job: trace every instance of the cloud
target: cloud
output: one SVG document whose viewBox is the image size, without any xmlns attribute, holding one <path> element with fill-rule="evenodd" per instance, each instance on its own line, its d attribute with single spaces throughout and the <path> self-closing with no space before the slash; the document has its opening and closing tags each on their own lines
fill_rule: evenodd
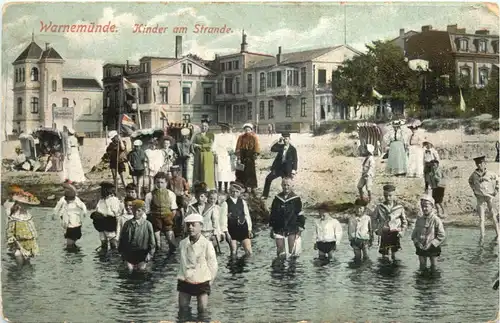
<svg viewBox="0 0 500 323">
<path fill-rule="evenodd" d="M 209 24 L 210 20 L 205 16 L 197 15 L 197 10 L 191 7 L 181 8 L 173 12 L 169 12 L 155 16 L 147 22 L 147 26 L 151 26 L 165 22 L 170 22 L 172 17 L 180 19 L 183 23 L 194 21 L 198 23 Z"/>
<path fill-rule="evenodd" d="M 101 84 L 102 76 L 103 78 L 102 71 L 103 65 L 105 64 L 104 60 L 100 59 L 67 59 L 65 61 L 63 75 L 65 77 L 91 78 L 96 78 Z"/>
</svg>

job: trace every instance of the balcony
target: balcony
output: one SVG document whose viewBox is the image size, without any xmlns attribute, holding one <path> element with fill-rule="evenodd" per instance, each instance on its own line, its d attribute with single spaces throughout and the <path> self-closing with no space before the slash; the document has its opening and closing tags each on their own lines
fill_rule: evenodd
<svg viewBox="0 0 500 323">
<path fill-rule="evenodd" d="M 240 101 L 244 99 L 244 94 L 242 93 L 236 94 L 232 93 L 232 94 L 227 93 L 224 93 L 220 94 L 216 94 L 215 102 L 219 102 L 236 101 Z"/>
<path fill-rule="evenodd" d="M 300 96 L 302 94 L 302 90 L 305 89 L 298 86 L 280 86 L 282 87 L 271 88 L 267 88 L 265 93 L 269 96 L 278 97 L 296 96 Z"/>
</svg>

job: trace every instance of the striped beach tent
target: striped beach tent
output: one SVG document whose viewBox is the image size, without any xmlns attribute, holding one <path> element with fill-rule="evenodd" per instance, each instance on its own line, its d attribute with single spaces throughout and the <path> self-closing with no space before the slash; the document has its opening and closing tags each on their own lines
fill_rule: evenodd
<svg viewBox="0 0 500 323">
<path fill-rule="evenodd" d="M 360 141 L 361 152 L 364 156 L 367 152 L 366 149 L 366 145 L 369 144 L 373 145 L 375 147 L 374 154 L 376 156 L 380 155 L 382 150 L 381 144 L 383 136 L 382 131 L 375 123 L 364 122 L 357 124 L 357 129 Z"/>
</svg>

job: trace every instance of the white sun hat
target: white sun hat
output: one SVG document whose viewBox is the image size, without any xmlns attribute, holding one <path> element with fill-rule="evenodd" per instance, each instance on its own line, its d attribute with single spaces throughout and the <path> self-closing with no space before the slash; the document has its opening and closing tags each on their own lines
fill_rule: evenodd
<svg viewBox="0 0 500 323">
<path fill-rule="evenodd" d="M 184 219 L 184 223 L 188 223 L 199 222 L 203 223 L 203 218 L 200 214 L 192 213 L 194 214 L 189 215 Z"/>
<path fill-rule="evenodd" d="M 133 143 L 134 146 L 142 146 L 142 141 L 140 140 L 135 140 Z"/>
<path fill-rule="evenodd" d="M 114 130 L 113 130 L 108 133 L 108 137 L 111 139 L 118 135 L 118 132 Z"/>
<path fill-rule="evenodd" d="M 243 128 L 243 129 L 248 127 L 253 130 L 253 125 L 250 123 L 245 123 L 242 128 Z"/>
</svg>

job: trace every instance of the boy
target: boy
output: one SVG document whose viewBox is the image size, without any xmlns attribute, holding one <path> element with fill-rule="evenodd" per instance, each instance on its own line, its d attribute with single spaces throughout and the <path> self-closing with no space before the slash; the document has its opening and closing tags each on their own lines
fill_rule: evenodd
<svg viewBox="0 0 500 323">
<path fill-rule="evenodd" d="M 354 251 L 355 261 L 357 262 L 368 259 L 368 248 L 373 244 L 373 230 L 370 216 L 365 213 L 368 202 L 366 200 L 358 198 L 355 202 L 355 214 L 349 218 L 348 225 L 348 235 L 350 244 Z"/>
<path fill-rule="evenodd" d="M 378 204 L 373 213 L 372 218 L 374 222 L 375 233 L 381 237 L 379 252 L 386 260 L 390 250 L 392 261 L 396 261 L 395 253 L 401 249 L 400 238 L 402 238 L 407 227 L 407 220 L 403 206 L 396 203 L 394 199 L 395 187 L 391 183 L 383 186 L 384 202 L 379 204 Z"/>
<path fill-rule="evenodd" d="M 203 219 L 203 227 L 202 232 L 203 236 L 213 243 L 215 248 L 217 247 L 218 241 L 217 237 L 220 235 L 219 220 L 219 213 L 220 209 L 213 204 L 208 203 L 209 193 L 204 189 L 198 189 L 195 194 L 197 202 L 189 206 L 187 211 L 187 215 L 194 214 L 198 214 L 202 215 Z M 216 190 L 214 194 L 217 194 Z"/>
<path fill-rule="evenodd" d="M 249 256 L 252 254 L 251 238 L 253 237 L 252 228 L 252 222 L 247 203 L 240 196 L 241 192 L 245 190 L 243 187 L 235 182 L 231 182 L 230 185 L 230 196 L 221 204 L 220 211 L 221 222 L 222 224 L 221 231 L 224 232 L 230 242 L 231 256 L 236 258 L 238 241 L 242 244 L 246 255 Z"/>
<path fill-rule="evenodd" d="M 72 185 L 67 183 L 63 185 L 64 187 L 64 197 L 61 198 L 54 209 L 55 216 L 59 217 L 63 228 L 65 232 L 64 236 L 66 240 L 67 249 L 71 249 L 76 247 L 75 243 L 82 237 L 82 233 L 81 229 L 82 225 L 82 220 L 87 214 L 87 210 L 86 206 L 77 196 L 76 188 Z"/>
<path fill-rule="evenodd" d="M 429 142 L 425 141 L 424 143 L 423 141 L 424 155 L 424 172 L 425 186 L 425 190 L 426 192 L 429 188 L 430 182 L 429 176 L 432 167 L 431 163 L 434 159 L 435 160 L 439 161 L 440 160 L 438 152 L 434 149 L 432 144 Z"/>
<path fill-rule="evenodd" d="M 128 158 L 130 170 L 130 174 L 133 178 L 133 182 L 136 186 L 136 191 L 139 198 L 142 196 L 143 189 L 145 168 L 146 162 L 146 156 L 145 152 L 141 148 L 142 144 L 142 140 L 135 140 L 133 143 L 133 147 L 132 151 L 128 154 Z"/>
<path fill-rule="evenodd" d="M 148 262 L 152 259 L 155 252 L 155 237 L 152 225 L 150 222 L 145 219 L 145 203 L 141 200 L 131 201 L 134 218 L 126 221 L 121 232 L 119 243 L 119 251 L 126 263 L 129 271 L 133 271 L 135 268 L 141 271 L 145 270 L 147 262 Z"/>
<path fill-rule="evenodd" d="M 122 214 L 118 217 L 117 222 L 118 222 L 117 233 L 117 237 L 120 237 L 120 232 L 126 222 L 134 217 L 133 212 L 132 202 L 136 200 L 137 198 L 136 185 L 133 184 L 135 183 L 128 183 L 125 189 L 126 195 L 123 202 L 124 207 L 123 210 Z"/>
<path fill-rule="evenodd" d="M 375 160 L 373 154 L 374 150 L 374 146 L 370 144 L 367 144 L 366 147 L 368 154 L 365 158 L 362 165 L 362 174 L 357 186 L 359 193 L 361 199 L 364 199 L 364 195 L 363 188 L 366 187 L 369 202 L 371 199 L 371 189 L 373 184 L 373 180 L 375 173 Z"/>
<path fill-rule="evenodd" d="M 431 163 L 431 170 L 429 174 L 429 184 L 432 190 L 432 197 L 435 203 L 437 214 L 441 218 L 445 218 L 445 213 L 443 205 L 443 201 L 445 190 L 445 183 L 442 171 L 439 167 L 439 161 L 434 159 Z"/>
<path fill-rule="evenodd" d="M 332 217 L 328 214 L 326 209 L 319 209 L 320 219 L 315 221 L 315 231 L 313 232 L 314 246 L 314 250 L 318 250 L 320 260 L 323 260 L 327 258 L 330 260 L 333 258 L 333 254 L 336 249 L 337 243 L 342 239 L 343 231 L 340 222 Z"/>
<path fill-rule="evenodd" d="M 170 173 L 170 169 L 176 159 L 174 151 L 171 148 L 171 142 L 170 138 L 166 137 L 163 141 L 163 147 L 161 150 L 162 155 L 163 159 L 163 164 L 160 171 L 167 173 L 167 175 L 171 175 Z"/>
<path fill-rule="evenodd" d="M 202 235 L 203 217 L 198 214 L 192 214 L 183 219 L 189 236 L 182 240 L 179 245 L 180 253 L 180 264 L 178 278 L 177 290 L 179 293 L 179 308 L 181 312 L 189 311 L 191 297 L 196 297 L 198 310 L 199 314 L 204 312 L 207 308 L 208 300 L 211 290 L 211 286 L 217 274 L 218 266 L 215 251 L 212 244 Z"/>
<path fill-rule="evenodd" d="M 167 188 L 172 191 L 173 191 L 176 196 L 176 201 L 178 206 L 180 206 L 180 210 L 183 214 L 187 206 L 190 199 L 190 188 L 188 183 L 186 179 L 181 176 L 181 168 L 177 165 L 175 165 L 170 168 L 172 175 L 168 181 Z"/>
<path fill-rule="evenodd" d="M 146 212 L 148 215 L 149 221 L 152 223 L 156 239 L 156 249 L 161 250 L 161 232 L 165 234 L 169 247 L 169 251 L 174 251 L 175 247 L 175 236 L 173 230 L 175 213 L 178 208 L 175 194 L 171 191 L 167 189 L 167 174 L 158 171 L 154 178 L 155 187 L 152 192 L 148 193 L 145 198 L 145 204 Z"/>
<path fill-rule="evenodd" d="M 419 260 L 420 266 L 420 270 L 423 271 L 427 269 L 427 259 L 430 258 L 431 270 L 435 271 L 437 263 L 437 257 L 439 257 L 441 252 L 441 248 L 440 246 L 443 242 L 445 238 L 445 233 L 443 224 L 440 218 L 436 214 L 434 208 L 435 203 L 433 198 L 427 195 L 423 195 L 420 200 L 420 204 L 423 214 L 423 216 L 417 218 L 411 238 L 414 243 Z"/>
<path fill-rule="evenodd" d="M 496 235 L 496 239 L 498 239 L 499 233 L 499 225 L 497 216 L 494 214 L 496 213 L 493 202 L 493 199 L 497 194 L 499 190 L 499 184 L 497 175 L 487 170 L 486 165 L 485 156 L 481 156 L 474 159 L 477 168 L 471 175 L 469 178 L 469 184 L 477 200 L 477 207 L 476 211 L 480 219 L 480 237 L 483 241 L 485 233 L 485 212 L 487 207 L 491 214 L 495 225 Z"/>
<path fill-rule="evenodd" d="M 301 232 L 304 230 L 305 220 L 302 209 L 302 203 L 300 197 L 296 195 L 293 191 L 291 178 L 283 178 L 281 184 L 282 192 L 275 196 L 271 206 L 270 219 L 269 225 L 271 228 L 271 238 L 274 238 L 276 244 L 278 257 L 286 257 L 285 239 L 287 239 L 290 256 L 295 257 L 299 254 L 300 251 L 296 244 L 299 244 Z"/>
</svg>

